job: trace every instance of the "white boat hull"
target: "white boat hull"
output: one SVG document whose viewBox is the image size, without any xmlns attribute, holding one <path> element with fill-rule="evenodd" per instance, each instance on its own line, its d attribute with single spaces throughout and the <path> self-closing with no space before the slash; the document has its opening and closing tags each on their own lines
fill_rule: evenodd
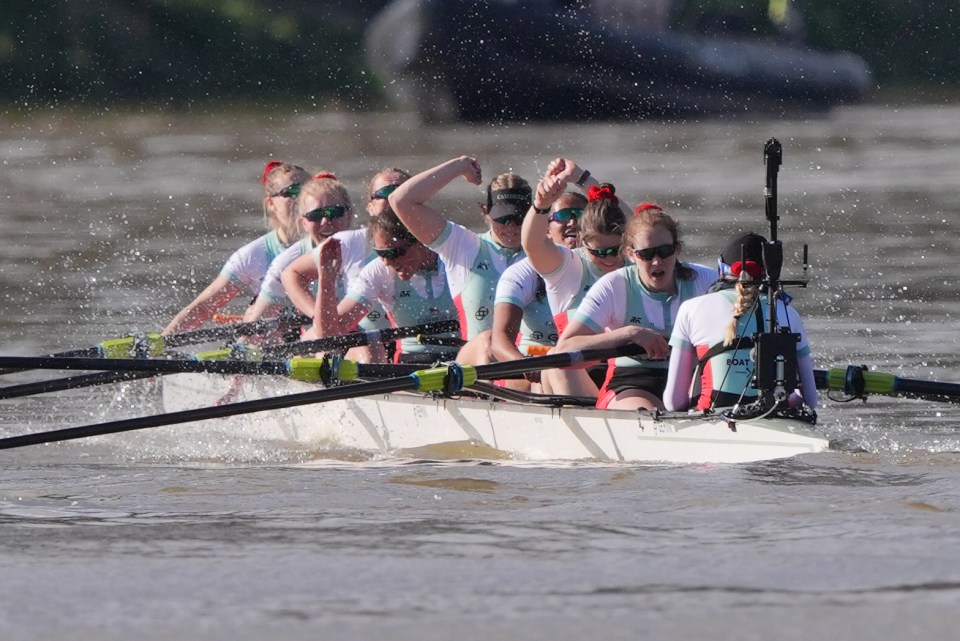
<svg viewBox="0 0 960 641">
<path fill-rule="evenodd" d="M 469 444 L 480 458 L 507 458 L 526 461 L 590 460 L 628 462 L 707 463 L 741 463 L 825 451 L 829 441 L 810 424 L 785 419 L 741 421 L 732 426 L 725 421 L 700 415 L 658 417 L 630 411 L 602 411 L 589 408 L 562 408 L 472 399 L 436 399 L 413 394 L 395 393 L 269 411 L 210 421 L 218 427 L 240 430 L 245 438 L 283 442 L 300 447 L 352 449 L 388 455 L 421 450 L 440 452 L 447 444 Z M 164 410 L 175 411 L 216 404 L 231 388 L 230 378 L 204 374 L 180 374 L 163 377 Z M 315 390 L 313 385 L 263 377 L 248 377 L 235 384 L 230 402 Z"/>
</svg>

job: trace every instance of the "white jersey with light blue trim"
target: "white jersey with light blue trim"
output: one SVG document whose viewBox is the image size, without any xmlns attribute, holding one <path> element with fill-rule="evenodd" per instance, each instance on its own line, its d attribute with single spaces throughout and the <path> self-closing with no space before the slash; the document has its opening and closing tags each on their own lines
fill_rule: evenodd
<svg viewBox="0 0 960 641">
<path fill-rule="evenodd" d="M 379 303 L 388 311 L 396 327 L 404 327 L 426 323 L 458 319 L 458 313 L 449 292 L 443 264 L 439 259 L 437 269 L 419 271 L 407 281 L 401 279 L 393 268 L 389 267 L 380 259 L 367 264 L 352 283 L 346 297 L 369 310 L 373 304 Z M 401 351 L 405 353 L 431 353 L 444 352 L 452 357 L 456 355 L 458 347 L 443 347 L 421 344 L 415 336 L 400 340 Z M 454 332 L 439 335 L 453 339 L 459 336 Z"/>
<path fill-rule="evenodd" d="M 527 355 L 530 345 L 549 347 L 555 346 L 558 339 L 558 332 L 546 296 L 545 290 L 541 291 L 539 274 L 534 269 L 528 257 L 507 267 L 497 285 L 494 305 L 508 303 L 523 309 L 518 350 Z"/>
<path fill-rule="evenodd" d="M 448 220 L 445 229 L 429 247 L 439 255 L 446 267 L 446 275 L 450 293 L 460 313 L 461 333 L 468 340 L 482 332 L 492 328 L 492 315 L 497 283 L 501 275 L 509 265 L 521 260 L 525 255 L 521 249 L 514 250 L 502 247 L 493 240 L 490 232 L 479 234 Z"/>
<path fill-rule="evenodd" d="M 288 247 L 272 261 L 262 281 L 258 296 L 272 304 L 290 304 L 289 299 L 282 285 L 281 276 L 284 269 L 300 257 L 313 249 L 313 241 L 309 236 Z"/>
<path fill-rule="evenodd" d="M 226 262 L 221 270 L 219 275 L 225 278 L 232 283 L 248 290 L 251 296 L 256 295 L 271 263 L 285 248 L 276 231 L 271 231 L 245 245 L 233 253 Z"/>
<path fill-rule="evenodd" d="M 574 250 L 562 245 L 556 245 L 562 254 L 562 261 L 559 267 L 551 273 L 543 275 L 546 286 L 547 296 L 556 326 L 561 333 L 589 290 L 604 274 L 590 259 L 583 247 Z"/>
<path fill-rule="evenodd" d="M 711 293 L 685 302 L 680 306 L 669 342 L 674 349 L 694 350 L 697 358 L 688 360 L 693 365 L 714 346 L 724 341 L 733 316 L 737 295 L 735 290 L 729 289 Z M 713 393 L 743 394 L 747 398 L 754 398 L 757 392 L 749 387 L 754 371 L 754 365 L 748 348 L 719 353 L 708 360 L 701 371 L 699 409 L 705 409 L 710 406 Z M 801 335 L 797 348 L 798 360 L 810 355 L 810 347 L 800 316 L 794 309 L 778 301 L 777 310 L 778 325 Z M 757 327 L 757 313 L 746 313 L 738 321 L 735 335 L 749 338 L 762 329 Z M 759 301 L 760 316 L 765 324 L 769 313 L 769 304 L 767 296 L 760 296 Z M 683 373 L 682 380 L 693 377 L 693 371 Z"/>
<path fill-rule="evenodd" d="M 605 275 L 593 285 L 572 317 L 597 333 L 630 325 L 654 330 L 669 338 L 681 302 L 703 295 L 717 279 L 717 270 L 701 265 L 684 263 L 695 272 L 691 280 L 676 279 L 677 291 L 673 293 L 650 292 L 641 283 L 636 265 L 632 263 L 627 266 Z M 667 369 L 668 361 L 650 361 L 640 358 L 619 357 L 615 362 L 617 367 L 633 367 L 642 366 L 646 368 Z"/>
</svg>

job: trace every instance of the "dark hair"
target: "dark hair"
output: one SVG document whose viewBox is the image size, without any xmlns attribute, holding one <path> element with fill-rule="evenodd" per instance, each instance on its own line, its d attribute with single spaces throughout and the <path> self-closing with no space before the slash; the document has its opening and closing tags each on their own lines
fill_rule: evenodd
<svg viewBox="0 0 960 641">
<path fill-rule="evenodd" d="M 614 235 L 623 236 L 625 229 L 626 217 L 621 207 L 619 199 L 615 195 L 615 187 L 609 183 L 603 183 L 598 189 L 592 190 L 580 221 L 581 237 L 586 240 L 598 235 Z"/>
<path fill-rule="evenodd" d="M 378 232 L 382 235 L 388 238 L 415 243 L 419 242 L 416 238 L 403 224 L 392 209 L 388 208 L 379 215 L 370 217 L 368 224 L 368 229 L 370 233 Z"/>
</svg>

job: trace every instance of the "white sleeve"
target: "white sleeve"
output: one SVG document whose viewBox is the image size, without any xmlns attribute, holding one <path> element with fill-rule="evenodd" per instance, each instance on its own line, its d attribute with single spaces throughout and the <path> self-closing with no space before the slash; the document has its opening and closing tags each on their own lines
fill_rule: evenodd
<svg viewBox="0 0 960 641">
<path fill-rule="evenodd" d="M 259 296 L 271 303 L 285 303 L 289 300 L 281 281 L 281 276 L 284 269 L 302 255 L 303 250 L 302 243 L 296 243 L 286 249 L 271 262 L 260 286 Z"/>
<path fill-rule="evenodd" d="M 448 220 L 446 226 L 437 238 L 428 247 L 438 254 L 445 264 L 447 272 L 447 280 L 452 298 L 456 299 L 461 293 L 469 276 L 473 264 L 480 250 L 482 240 L 478 234 Z"/>
<path fill-rule="evenodd" d="M 555 315 L 568 310 L 573 300 L 577 295 L 583 279 L 583 265 L 580 259 L 567 247 L 558 245 L 562 253 L 562 261 L 558 269 L 548 274 L 543 275 L 550 304 L 551 312 Z"/>
<path fill-rule="evenodd" d="M 388 296 L 388 281 L 392 284 L 392 278 L 389 270 L 382 260 L 374 260 L 365 266 L 351 284 L 347 293 L 346 297 L 360 304 L 368 310 L 378 301 L 383 302 L 387 309 L 392 309 L 392 299 L 388 306 L 385 300 Z"/>
<path fill-rule="evenodd" d="M 537 274 L 529 260 L 525 259 L 510 266 L 505 270 L 497 284 L 495 299 L 495 304 L 504 303 L 509 303 L 524 309 L 536 299 L 537 279 Z"/>
<path fill-rule="evenodd" d="M 261 237 L 245 245 L 233 253 L 226 262 L 220 272 L 220 276 L 224 277 L 231 282 L 245 287 L 252 293 L 256 293 L 269 266 L 265 238 Z"/>
<path fill-rule="evenodd" d="M 605 275 L 592 286 L 586 295 L 574 314 L 573 319 L 585 324 L 597 333 L 604 332 L 607 328 L 616 329 L 622 326 L 625 314 L 626 298 L 626 288 L 622 269 Z"/>
</svg>

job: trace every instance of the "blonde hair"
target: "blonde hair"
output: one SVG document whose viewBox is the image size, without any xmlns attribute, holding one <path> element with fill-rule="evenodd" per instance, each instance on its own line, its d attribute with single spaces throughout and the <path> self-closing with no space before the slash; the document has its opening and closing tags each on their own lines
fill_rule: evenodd
<svg viewBox="0 0 960 641">
<path fill-rule="evenodd" d="M 679 223 L 657 206 L 645 207 L 637 207 L 632 217 L 627 221 L 624 235 L 631 240 L 642 229 L 648 227 L 660 227 L 667 230 L 670 234 L 674 243 L 680 243 L 680 230 Z M 678 260 L 675 267 L 675 278 L 682 280 L 692 280 L 695 276 L 694 270 Z M 626 247 L 627 243 L 624 243 L 624 252 L 629 251 Z"/>
<path fill-rule="evenodd" d="M 374 185 L 379 177 L 384 177 L 391 176 L 397 179 L 390 181 L 395 184 L 401 184 L 410 178 L 411 174 L 407 171 L 399 168 L 390 167 L 381 169 L 372 176 L 367 186 L 368 196 L 372 196 L 374 192 Z"/>
<path fill-rule="evenodd" d="M 279 232 L 291 242 L 301 237 L 303 232 L 300 227 L 298 217 L 294 214 L 286 221 L 278 220 L 268 205 L 269 199 L 280 190 L 288 185 L 305 183 L 310 177 L 306 170 L 297 165 L 274 161 L 268 165 L 262 176 L 263 194 L 263 207 L 264 219 L 268 229 Z"/>
<path fill-rule="evenodd" d="M 733 319 L 728 328 L 724 341 L 724 345 L 731 345 L 736 338 L 738 325 L 741 318 L 748 313 L 758 304 L 758 300 L 760 289 L 760 281 L 742 281 L 737 279 L 736 289 L 737 293 L 737 298 L 734 304 L 734 312 Z M 757 328 L 757 331 L 762 331 L 763 328 Z"/>
<path fill-rule="evenodd" d="M 318 176 L 307 181 L 302 187 L 295 204 L 294 211 L 297 217 L 304 215 L 305 200 L 309 197 L 317 198 L 322 194 L 330 194 L 338 197 L 348 209 L 348 215 L 352 215 L 352 202 L 346 187 L 330 174 L 321 172 Z"/>
</svg>

